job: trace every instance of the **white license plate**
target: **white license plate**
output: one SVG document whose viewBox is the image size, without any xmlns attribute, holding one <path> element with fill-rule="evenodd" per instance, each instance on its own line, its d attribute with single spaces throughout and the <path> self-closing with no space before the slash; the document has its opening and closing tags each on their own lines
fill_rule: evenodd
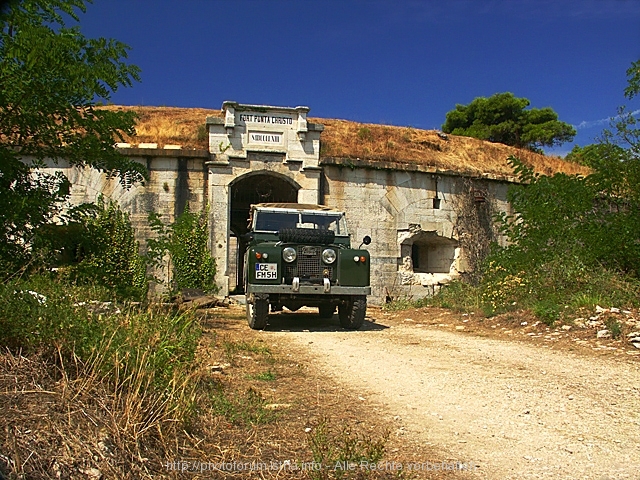
<svg viewBox="0 0 640 480">
<path fill-rule="evenodd" d="M 255 280 L 272 280 L 278 278 L 277 263 L 255 263 Z"/>
</svg>

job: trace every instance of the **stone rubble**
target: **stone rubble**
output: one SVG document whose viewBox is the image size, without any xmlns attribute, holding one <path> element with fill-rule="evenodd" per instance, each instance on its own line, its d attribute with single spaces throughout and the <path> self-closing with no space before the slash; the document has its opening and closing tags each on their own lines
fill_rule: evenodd
<svg viewBox="0 0 640 480">
<path fill-rule="evenodd" d="M 612 333 L 607 323 L 613 321 L 618 323 L 623 332 L 631 328 L 631 332 L 621 336 L 620 340 L 625 340 L 635 347 L 640 349 L 640 319 L 636 318 L 638 315 L 631 311 L 622 309 L 615 307 L 605 308 L 597 305 L 595 309 L 595 315 L 588 317 L 588 320 L 582 317 L 575 318 L 573 322 L 576 327 L 595 330 L 596 338 L 601 339 L 608 339 L 612 338 Z M 566 330 L 570 330 L 570 326 L 565 325 L 560 328 Z"/>
</svg>

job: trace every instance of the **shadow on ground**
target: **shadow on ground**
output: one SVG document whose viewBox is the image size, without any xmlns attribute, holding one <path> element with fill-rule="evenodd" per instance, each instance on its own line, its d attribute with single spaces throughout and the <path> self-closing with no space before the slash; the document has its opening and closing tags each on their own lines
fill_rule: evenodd
<svg viewBox="0 0 640 480">
<path fill-rule="evenodd" d="M 314 311 L 303 311 L 291 312 L 286 310 L 281 312 L 271 313 L 269 315 L 266 331 L 283 331 L 302 332 L 306 331 L 315 332 L 351 332 L 376 331 L 384 330 L 390 327 L 378 323 L 371 317 L 367 316 L 362 326 L 359 330 L 347 330 L 341 327 L 339 319 L 336 313 L 330 319 L 322 318 Z"/>
</svg>

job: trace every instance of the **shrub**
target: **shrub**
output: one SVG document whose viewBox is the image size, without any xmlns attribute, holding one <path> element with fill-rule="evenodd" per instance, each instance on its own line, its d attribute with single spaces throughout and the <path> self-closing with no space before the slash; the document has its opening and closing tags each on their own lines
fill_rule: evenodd
<svg viewBox="0 0 640 480">
<path fill-rule="evenodd" d="M 613 318 L 609 318 L 605 320 L 605 325 L 607 328 L 611 333 L 611 338 L 615 339 L 619 338 L 622 333 L 622 326 L 619 321 Z"/>
<path fill-rule="evenodd" d="M 149 222 L 158 238 L 148 240 L 149 255 L 157 266 L 161 266 L 166 253 L 170 254 L 172 266 L 172 276 L 171 286 L 173 290 L 192 289 L 200 289 L 206 292 L 216 292 L 218 288 L 215 282 L 216 268 L 215 260 L 211 255 L 207 247 L 208 236 L 206 211 L 195 213 L 191 212 L 188 205 L 186 209 L 176 220 L 173 224 L 167 225 L 162 222 L 158 214 L 152 212 L 149 216 Z"/>
<path fill-rule="evenodd" d="M 118 205 L 112 202 L 105 204 L 101 199 L 98 203 L 97 215 L 87 221 L 87 238 L 83 243 L 86 255 L 75 268 L 74 277 L 80 281 L 96 282 L 112 289 L 121 297 L 139 300 L 145 296 L 147 291 L 146 263 L 139 253 L 139 245 L 135 238 L 129 215 L 122 211 Z"/>
<path fill-rule="evenodd" d="M 549 326 L 551 326 L 558 320 L 560 316 L 561 310 L 560 306 L 552 300 L 545 300 L 543 301 L 539 301 L 534 304 L 532 309 L 534 314 L 544 323 Z"/>
<path fill-rule="evenodd" d="M 69 356 L 74 354 L 86 359 L 102 338 L 102 331 L 96 319 L 85 307 L 93 299 L 103 297 L 106 291 L 87 287 L 79 288 L 72 288 L 44 276 L 34 276 L 26 281 L 18 280 L 0 284 L 0 344 L 14 350 L 48 349 L 51 353 L 57 349 Z M 82 306 L 81 298 L 86 301 Z"/>
<path fill-rule="evenodd" d="M 129 216 L 114 202 L 106 203 L 101 196 L 96 204 L 84 204 L 71 210 L 61 218 L 64 222 L 58 225 L 48 224 L 39 229 L 34 246 L 46 260 L 45 264 L 49 266 L 63 267 L 62 271 L 69 281 L 79 284 L 93 284 L 106 286 L 121 298 L 140 300 L 144 298 L 147 292 L 146 261 L 139 253 L 139 245 L 136 240 Z"/>
<path fill-rule="evenodd" d="M 372 141 L 373 139 L 373 134 L 370 128 L 366 127 L 361 127 L 358 131 L 357 136 L 359 140 L 364 141 Z"/>
</svg>

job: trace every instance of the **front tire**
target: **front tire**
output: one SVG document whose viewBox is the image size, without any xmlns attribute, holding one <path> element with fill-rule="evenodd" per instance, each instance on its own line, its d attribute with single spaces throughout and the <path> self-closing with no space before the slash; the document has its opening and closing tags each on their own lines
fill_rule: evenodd
<svg viewBox="0 0 640 480">
<path fill-rule="evenodd" d="M 246 307 L 247 319 L 250 328 L 256 330 L 262 330 L 266 327 L 268 319 L 269 307 L 268 299 L 255 296 L 254 297 L 252 302 L 247 301 Z"/>
<path fill-rule="evenodd" d="M 359 329 L 363 324 L 366 315 L 367 297 L 365 296 L 355 296 L 350 298 L 347 302 L 339 306 L 339 317 L 341 326 L 346 329 L 353 330 Z"/>
</svg>

